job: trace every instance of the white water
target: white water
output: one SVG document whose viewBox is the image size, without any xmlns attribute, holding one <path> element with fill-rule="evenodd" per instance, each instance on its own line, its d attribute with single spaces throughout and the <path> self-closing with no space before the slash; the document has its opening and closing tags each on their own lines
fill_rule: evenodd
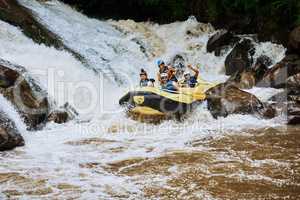
<svg viewBox="0 0 300 200">
<path fill-rule="evenodd" d="M 156 67 L 154 63 L 157 58 L 162 58 L 168 61 L 176 54 L 184 55 L 186 62 L 200 66 L 201 76 L 208 81 L 217 82 L 225 81 L 227 77 L 223 75 L 225 54 L 221 57 L 216 57 L 212 54 L 205 52 L 207 39 L 216 31 L 210 25 L 198 23 L 195 19 L 191 18 L 184 22 L 177 22 L 165 25 L 138 23 L 131 21 L 112 21 L 102 22 L 94 19 L 90 19 L 55 0 L 42 3 L 31 0 L 20 0 L 20 2 L 35 12 L 41 22 L 54 32 L 59 35 L 68 46 L 86 57 L 89 62 L 89 67 L 85 66 L 67 52 L 36 44 L 25 36 L 16 27 L 0 21 L 0 46 L 0 57 L 7 60 L 25 67 L 32 76 L 40 82 L 42 87 L 46 89 L 51 97 L 60 105 L 69 102 L 80 112 L 82 120 L 90 119 L 89 123 L 80 123 L 73 121 L 63 125 L 49 124 L 44 130 L 22 134 L 26 141 L 26 146 L 17 150 L 21 154 L 10 153 L 5 159 L 1 159 L 0 172 L 19 172 L 31 177 L 43 177 L 50 180 L 50 186 L 62 182 L 72 183 L 79 186 L 86 191 L 82 195 L 82 199 L 98 196 L 108 199 L 107 186 L 120 193 L 133 192 L 140 196 L 140 187 L 125 177 L 120 177 L 107 172 L 99 166 L 96 171 L 80 167 L 80 164 L 91 162 L 100 163 L 102 167 L 111 162 L 136 157 L 154 157 L 173 150 L 192 148 L 186 145 L 193 140 L 209 136 L 216 136 L 244 129 L 277 126 L 283 122 L 280 117 L 270 120 L 262 120 L 253 116 L 241 115 L 234 115 L 216 120 L 212 118 L 204 103 L 187 119 L 182 123 L 167 121 L 160 125 L 152 125 L 139 123 L 128 119 L 118 105 L 118 98 L 127 90 L 127 86 L 134 86 L 138 79 L 138 74 L 141 67 L 145 68 L 151 76 L 155 75 Z M 255 55 L 264 54 L 272 58 L 274 63 L 282 58 L 285 51 L 284 47 L 268 43 L 257 44 L 259 50 Z M 73 146 L 65 143 L 93 137 L 115 141 L 97 145 L 89 145 Z M 254 88 L 251 91 L 264 101 L 270 96 L 279 90 Z M 114 79 L 127 81 L 128 85 L 118 86 Z M 142 52 L 136 40 L 144 44 L 147 53 Z M 122 152 L 114 153 L 110 149 L 120 147 L 124 148 Z M 19 119 L 11 108 L 7 113 L 14 113 L 11 117 Z M 195 36 L 190 36 L 185 33 L 189 30 Z M 103 73 L 109 78 L 103 81 L 102 77 Z M 85 174 L 87 178 L 81 178 L 81 174 Z M 77 83 L 78 88 L 72 92 Z M 12 186 L 7 186 L 4 190 Z M 119 30 L 113 27 L 117 26 Z M 97 73 L 92 68 L 96 69 Z"/>
<path fill-rule="evenodd" d="M 0 110 L 8 115 L 9 118 L 13 120 L 16 126 L 21 133 L 26 133 L 26 126 L 18 113 L 14 108 L 10 102 L 1 94 L 0 97 Z"/>
</svg>

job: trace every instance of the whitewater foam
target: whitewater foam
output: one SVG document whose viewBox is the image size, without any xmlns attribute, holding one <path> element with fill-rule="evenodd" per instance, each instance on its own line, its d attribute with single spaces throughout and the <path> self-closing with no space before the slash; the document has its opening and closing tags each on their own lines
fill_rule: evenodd
<svg viewBox="0 0 300 200">
<path fill-rule="evenodd" d="M 13 120 L 17 128 L 20 132 L 21 133 L 25 133 L 26 131 L 26 125 L 25 125 L 23 120 L 20 116 L 19 114 L 11 103 L 1 94 L 0 95 L 0 110 L 7 114 L 10 119 Z"/>
<path fill-rule="evenodd" d="M 118 98 L 127 90 L 127 86 L 135 85 L 138 79 L 137 73 L 140 66 L 144 66 L 151 76 L 155 76 L 156 67 L 153 62 L 158 58 L 163 58 L 169 62 L 171 58 L 178 54 L 183 56 L 186 62 L 200 67 L 200 75 L 209 81 L 217 83 L 226 80 L 227 76 L 224 76 L 224 61 L 229 50 L 219 57 L 206 52 L 206 43 L 210 35 L 215 33 L 214 28 L 209 24 L 198 23 L 196 19 L 191 17 L 187 21 L 161 25 L 149 23 L 138 23 L 131 21 L 100 21 L 88 18 L 56 0 L 43 2 L 20 0 L 22 4 L 33 10 L 39 20 L 62 38 L 67 45 L 82 54 L 92 63 L 97 63 L 96 67 L 107 68 L 97 59 L 103 55 L 113 70 L 127 71 L 126 75 L 131 84 L 121 87 L 102 77 L 104 72 L 96 73 L 79 62 L 68 52 L 36 44 L 25 36 L 18 28 L 1 21 L 0 42 L 7 48 L 1 48 L 0 57 L 25 67 L 33 77 L 37 79 L 48 92 L 50 97 L 55 99 L 59 107 L 67 101 L 81 113 L 81 120 L 91 120 L 90 125 L 101 124 L 112 126 L 116 124 L 138 126 L 145 126 L 127 119 L 118 105 Z M 278 125 L 278 120 L 266 120 L 262 124 L 262 120 L 252 116 L 233 115 L 227 118 L 217 120 L 212 118 L 204 103 L 189 117 L 179 126 L 188 127 L 196 127 L 195 132 L 199 131 L 212 130 L 216 127 L 222 129 L 238 129 L 263 124 L 267 126 Z M 285 50 L 282 46 L 269 43 L 257 43 L 256 57 L 262 54 L 269 56 L 274 63 L 282 57 Z M 279 90 L 255 88 L 249 91 L 257 94 L 264 102 Z M 146 51 L 151 52 L 155 49 L 156 57 L 146 57 L 140 46 L 133 42 L 131 38 L 138 38 L 145 44 Z M 177 126 L 177 122 L 167 121 L 161 125 Z M 174 132 L 187 133 L 180 128 Z M 76 89 L 75 94 L 71 93 L 74 86 Z M 132 27 L 139 27 L 136 33 Z M 115 50 L 117 46 L 123 50 Z M 158 126 L 146 125 L 152 128 Z M 52 79 L 48 80 L 51 74 Z M 170 133 L 175 130 L 165 132 Z M 113 27 L 117 26 L 118 30 Z"/>
</svg>

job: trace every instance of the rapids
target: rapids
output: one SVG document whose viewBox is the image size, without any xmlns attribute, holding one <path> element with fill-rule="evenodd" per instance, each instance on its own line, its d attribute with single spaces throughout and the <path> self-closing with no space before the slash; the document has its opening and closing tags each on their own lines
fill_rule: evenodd
<svg viewBox="0 0 300 200">
<path fill-rule="evenodd" d="M 271 191 L 271 195 L 280 198 L 280 194 L 273 192 L 280 184 L 299 189 L 299 180 L 293 180 L 291 174 L 295 173 L 299 176 L 299 168 L 296 164 L 297 157 L 289 159 L 287 154 L 273 155 L 268 156 L 267 150 L 259 157 L 252 156 L 252 148 L 273 147 L 263 135 L 268 134 L 299 147 L 299 142 L 284 137 L 284 117 L 280 116 L 270 120 L 259 119 L 253 116 L 241 115 L 234 115 L 216 120 L 212 118 L 204 103 L 182 123 L 174 121 L 166 121 L 159 125 L 145 124 L 128 119 L 118 104 L 118 99 L 128 88 L 136 86 L 140 68 L 144 68 L 154 78 L 156 70 L 155 62 L 159 57 L 169 62 L 174 56 L 181 55 L 186 62 L 200 67 L 200 76 L 211 82 L 221 82 L 229 78 L 224 75 L 224 61 L 229 49 L 219 57 L 206 52 L 206 41 L 216 30 L 209 24 L 204 24 L 191 17 L 185 21 L 162 25 L 154 24 L 149 22 L 139 23 L 130 20 L 112 21 L 101 21 L 89 18 L 56 0 L 44 1 L 18 0 L 25 6 L 33 11 L 40 22 L 61 37 L 65 44 L 85 57 L 89 62 L 84 64 L 77 60 L 68 52 L 37 44 L 23 34 L 21 30 L 7 23 L 0 21 L 0 51 L 0 57 L 14 63 L 24 66 L 32 77 L 38 81 L 55 103 L 52 107 L 59 107 L 68 101 L 80 114 L 76 119 L 65 124 L 59 125 L 50 122 L 43 130 L 31 132 L 25 130 L 24 124 L 12 106 L 1 96 L 0 101 L 5 110 L 14 119 L 26 142 L 26 146 L 10 152 L 0 153 L 0 198 L 23 199 L 74 199 L 87 199 L 160 198 L 167 199 L 176 197 L 183 198 L 217 199 L 230 196 L 230 190 L 222 190 L 226 184 L 226 179 L 237 185 L 241 183 L 246 185 L 230 189 L 235 191 L 239 189 L 254 193 L 250 198 L 268 197 L 266 191 Z M 263 54 L 270 57 L 274 64 L 284 56 L 285 49 L 280 45 L 265 42 L 256 44 L 255 58 Z M 254 88 L 250 91 L 264 101 L 281 90 L 267 88 L 263 89 Z M 246 187 L 255 187 L 256 182 L 265 186 L 265 191 L 257 192 Z M 282 167 L 286 170 L 279 177 L 273 176 Z M 286 195 L 300 194 L 293 190 L 285 189 Z M 296 130 L 292 129 L 287 134 L 295 137 Z M 278 152 L 285 144 L 275 144 Z M 238 139 L 247 147 L 243 152 Z M 220 141 L 224 141 L 229 147 L 222 146 Z M 244 198 L 236 193 L 236 198 Z M 255 138 L 258 133 L 262 138 Z"/>
</svg>

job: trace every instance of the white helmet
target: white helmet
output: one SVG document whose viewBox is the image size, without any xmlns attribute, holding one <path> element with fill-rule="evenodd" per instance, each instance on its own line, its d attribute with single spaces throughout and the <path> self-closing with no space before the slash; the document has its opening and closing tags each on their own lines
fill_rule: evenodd
<svg viewBox="0 0 300 200">
<path fill-rule="evenodd" d="M 166 73 L 161 73 L 160 77 L 161 75 L 161 79 L 168 78 L 168 74 Z"/>
<path fill-rule="evenodd" d="M 185 71 L 183 75 L 186 76 L 186 75 L 190 75 L 190 72 L 189 71 Z"/>
</svg>

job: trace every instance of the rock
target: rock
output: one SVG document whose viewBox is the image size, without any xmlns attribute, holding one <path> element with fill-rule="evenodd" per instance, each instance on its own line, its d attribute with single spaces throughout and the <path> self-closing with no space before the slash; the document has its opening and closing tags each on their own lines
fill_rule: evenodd
<svg viewBox="0 0 300 200">
<path fill-rule="evenodd" d="M 229 78 L 226 82 L 227 83 L 235 86 L 240 89 L 251 89 L 254 85 L 255 87 L 256 82 L 255 73 L 252 71 L 244 71 L 240 73 L 238 72 Z"/>
<path fill-rule="evenodd" d="M 258 83 L 263 77 L 266 72 L 267 72 L 268 68 L 272 63 L 271 59 L 268 57 L 263 55 L 259 57 L 258 57 L 255 65 L 249 69 L 241 72 L 237 72 L 233 75 L 227 80 L 227 83 L 234 85 L 240 89 L 250 89 Z"/>
<path fill-rule="evenodd" d="M 287 79 L 286 84 L 287 82 L 287 87 L 292 88 L 298 88 L 299 90 L 300 86 L 300 73 L 296 74 L 292 76 L 291 76 L 288 78 Z"/>
<path fill-rule="evenodd" d="M 300 104 L 300 92 L 299 90 L 295 90 L 286 88 L 285 90 L 277 94 L 276 94 L 269 99 L 267 100 L 270 101 L 271 101 L 278 105 L 283 107 L 287 107 L 287 105 L 294 104 Z"/>
<path fill-rule="evenodd" d="M 226 30 L 220 30 L 212 36 L 210 37 L 207 43 L 207 52 L 215 52 L 216 57 L 217 56 L 220 56 L 222 50 L 229 47 L 230 46 L 232 46 L 239 41 L 240 38 L 235 36 L 230 32 Z"/>
<path fill-rule="evenodd" d="M 272 107 L 264 105 L 258 98 L 251 94 L 247 92 L 243 91 L 232 85 L 228 84 L 220 84 L 210 89 L 206 92 L 208 107 L 213 117 L 216 118 L 220 116 L 225 117 L 231 114 L 256 114 L 262 117 L 271 118 L 275 116 L 275 111 Z"/>
<path fill-rule="evenodd" d="M 171 59 L 170 64 L 172 66 L 176 69 L 176 77 L 182 77 L 186 67 L 186 60 L 185 55 L 177 54 Z"/>
<path fill-rule="evenodd" d="M 52 121 L 59 124 L 65 123 L 70 120 L 70 118 L 68 112 L 59 110 L 54 110 L 56 111 L 53 111 L 49 114 L 48 119 L 48 121 Z"/>
<path fill-rule="evenodd" d="M 287 116 L 287 124 L 293 124 L 291 125 L 300 124 L 300 90 L 296 89 L 295 91 L 293 88 L 286 88 L 285 90 L 271 97 L 269 100 L 274 102 L 273 104 L 277 109 L 281 113 L 286 116 Z"/>
<path fill-rule="evenodd" d="M 272 60 L 268 56 L 262 55 L 258 57 L 255 64 L 252 68 L 255 73 L 256 83 L 260 81 L 268 70 L 268 67 L 272 65 L 273 64 Z"/>
<path fill-rule="evenodd" d="M 69 121 L 74 119 L 79 116 L 79 114 L 74 107 L 67 102 L 64 105 L 53 111 L 52 110 L 48 116 L 48 121 L 51 121 L 60 124 L 65 123 Z"/>
<path fill-rule="evenodd" d="M 263 55 L 259 56 L 256 60 L 256 65 L 263 65 L 267 67 L 271 66 L 273 64 L 272 59 L 265 55 Z"/>
<path fill-rule="evenodd" d="M 170 65 L 176 68 L 181 68 L 185 67 L 186 61 L 185 62 L 186 58 L 185 58 L 186 56 L 185 55 L 177 54 L 171 59 L 170 64 Z"/>
<path fill-rule="evenodd" d="M 277 115 L 277 111 L 276 110 L 271 104 L 266 104 L 265 102 L 264 106 L 264 110 L 263 108 L 262 112 L 260 112 L 261 116 L 267 119 L 271 119 L 275 117 Z"/>
<path fill-rule="evenodd" d="M 294 53 L 300 55 L 300 26 L 296 27 L 289 35 L 288 46 L 288 53 L 290 54 Z"/>
<path fill-rule="evenodd" d="M 266 72 L 262 79 L 257 85 L 259 87 L 266 87 L 281 88 L 285 88 L 286 86 L 288 77 L 292 76 L 298 73 L 300 73 L 300 56 L 295 54 L 289 54 L 284 57 L 281 61 L 276 64 L 270 69 Z"/>
<path fill-rule="evenodd" d="M 299 125 L 300 123 L 300 104 L 294 103 L 290 103 L 288 104 L 287 115 L 287 124 L 292 125 Z"/>
<path fill-rule="evenodd" d="M 35 82 L 34 80 L 25 76 L 26 72 L 25 68 L 11 63 L 7 61 L 0 59 L 0 68 L 1 80 L 4 80 L 4 84 L 0 84 L 0 93 L 10 101 L 15 107 L 24 119 L 25 122 L 29 129 L 36 129 L 43 125 L 46 122 L 49 108 L 47 93 L 40 88 Z"/>
<path fill-rule="evenodd" d="M 18 131 L 16 127 L 14 122 L 10 119 L 8 117 L 4 112 L 0 111 L 0 151 L 10 150 L 16 148 L 14 147 L 24 146 L 24 140 L 23 138 Z"/>
<path fill-rule="evenodd" d="M 272 101 L 278 103 L 284 103 L 288 101 L 289 100 L 289 96 L 290 92 L 289 90 L 285 90 L 281 92 L 272 96 L 269 100 L 268 98 L 268 101 Z"/>
<path fill-rule="evenodd" d="M 238 72 L 241 72 L 245 70 L 250 69 L 253 63 L 253 59 L 252 56 L 253 56 L 255 52 L 254 45 L 253 45 L 251 40 L 249 39 L 244 39 L 236 45 L 225 59 L 225 71 L 226 75 L 232 75 Z"/>
</svg>

